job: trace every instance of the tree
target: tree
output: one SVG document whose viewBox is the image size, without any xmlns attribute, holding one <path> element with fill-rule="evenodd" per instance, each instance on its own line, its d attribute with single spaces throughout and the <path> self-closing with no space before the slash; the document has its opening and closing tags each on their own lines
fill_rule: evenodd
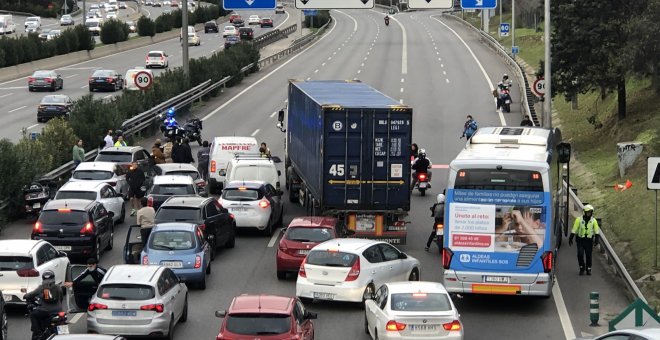
<svg viewBox="0 0 660 340">
<path fill-rule="evenodd" d="M 657 34 L 660 32 L 660 0 L 649 0 L 645 11 L 640 15 L 633 18 L 629 23 L 627 30 L 629 37 L 626 51 L 631 52 L 630 58 L 634 72 L 643 76 L 650 76 L 652 80 L 652 84 L 656 93 L 660 93 L 660 35 Z"/>
</svg>

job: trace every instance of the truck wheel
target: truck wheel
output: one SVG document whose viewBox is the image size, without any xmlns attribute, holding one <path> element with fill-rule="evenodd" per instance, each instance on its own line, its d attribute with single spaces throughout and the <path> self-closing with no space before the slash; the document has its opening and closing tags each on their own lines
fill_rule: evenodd
<svg viewBox="0 0 660 340">
<path fill-rule="evenodd" d="M 289 188 L 289 201 L 292 203 L 296 203 L 298 202 L 298 198 L 296 196 L 295 192 L 291 186 Z"/>
</svg>

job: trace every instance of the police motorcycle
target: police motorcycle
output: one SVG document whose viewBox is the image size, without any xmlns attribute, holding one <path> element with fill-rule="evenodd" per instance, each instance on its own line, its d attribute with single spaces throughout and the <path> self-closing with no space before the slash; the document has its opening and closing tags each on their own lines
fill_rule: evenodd
<svg viewBox="0 0 660 340">
<path fill-rule="evenodd" d="M 162 112 L 158 117 L 162 122 L 160 126 L 160 129 L 164 137 L 174 140 L 178 137 L 197 141 L 200 146 L 202 145 L 202 141 L 201 130 L 204 128 L 201 120 L 197 118 L 190 119 L 182 126 L 180 126 L 174 117 L 175 113 L 173 107 L 164 114 Z"/>
<path fill-rule="evenodd" d="M 24 186 L 23 190 L 25 205 L 25 210 L 27 214 L 37 216 L 40 212 L 42 208 L 45 204 L 50 198 L 50 192 L 48 187 L 37 182 L 34 182 L 29 185 Z"/>
<path fill-rule="evenodd" d="M 70 334 L 67 319 L 67 313 L 63 311 L 53 313 L 49 316 L 50 320 L 49 325 L 44 329 L 43 333 L 39 334 L 33 334 L 32 340 L 47 340 L 53 335 L 59 335 Z M 27 300 L 27 306 L 28 316 L 34 312 L 41 304 L 41 300 L 38 296 L 31 299 Z"/>
</svg>

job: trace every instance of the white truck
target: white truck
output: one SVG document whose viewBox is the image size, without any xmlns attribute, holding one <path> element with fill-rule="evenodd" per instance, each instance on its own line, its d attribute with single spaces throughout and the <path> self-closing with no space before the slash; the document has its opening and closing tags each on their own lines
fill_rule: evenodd
<svg viewBox="0 0 660 340">
<path fill-rule="evenodd" d="M 16 30 L 16 26 L 13 20 L 13 18 L 11 14 L 7 14 L 9 15 L 0 15 L 0 34 L 5 34 L 14 33 Z"/>
</svg>

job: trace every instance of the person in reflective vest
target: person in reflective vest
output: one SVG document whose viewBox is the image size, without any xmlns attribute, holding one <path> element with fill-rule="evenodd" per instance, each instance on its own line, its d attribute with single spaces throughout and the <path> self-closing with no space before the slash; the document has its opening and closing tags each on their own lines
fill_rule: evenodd
<svg viewBox="0 0 660 340">
<path fill-rule="evenodd" d="M 583 216 L 578 217 L 575 221 L 572 230 L 569 240 L 569 246 L 572 246 L 573 240 L 577 234 L 577 252 L 579 268 L 579 275 L 583 275 L 585 272 L 585 264 L 587 275 L 591 275 L 592 259 L 592 249 L 599 241 L 600 228 L 597 221 L 593 216 L 594 207 L 588 203 L 583 209 Z"/>
</svg>

